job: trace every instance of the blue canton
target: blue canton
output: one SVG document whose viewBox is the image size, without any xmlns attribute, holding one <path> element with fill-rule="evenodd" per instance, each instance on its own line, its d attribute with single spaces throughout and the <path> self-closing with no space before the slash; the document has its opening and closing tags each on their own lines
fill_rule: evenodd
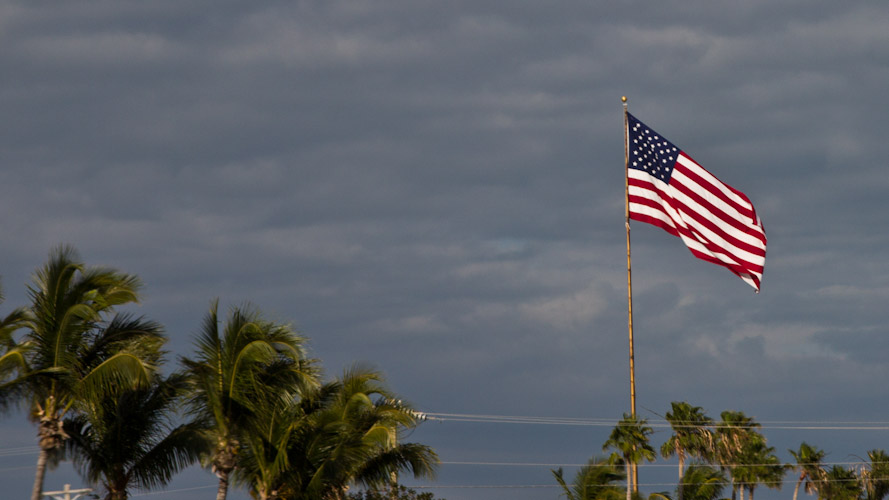
<svg viewBox="0 0 889 500">
<path fill-rule="evenodd" d="M 629 167 L 644 171 L 668 184 L 680 151 L 677 147 L 627 112 L 629 146 L 628 151 L 629 155 L 628 159 Z"/>
</svg>

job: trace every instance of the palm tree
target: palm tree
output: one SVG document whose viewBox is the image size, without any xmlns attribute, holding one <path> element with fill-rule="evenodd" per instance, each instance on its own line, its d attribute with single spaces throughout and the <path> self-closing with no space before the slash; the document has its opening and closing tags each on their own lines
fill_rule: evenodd
<svg viewBox="0 0 889 500">
<path fill-rule="evenodd" d="M 845 467 L 837 465 L 833 465 L 826 471 L 823 482 L 818 491 L 818 500 L 859 500 L 862 492 L 860 481 L 854 471 Z"/>
<path fill-rule="evenodd" d="M 676 454 L 679 464 L 679 485 L 677 491 L 677 500 L 683 500 L 683 482 L 685 460 L 689 457 L 703 457 L 712 446 L 713 442 L 713 435 L 709 428 L 712 422 L 701 407 L 693 406 L 686 402 L 671 402 L 672 411 L 666 413 L 665 417 L 672 427 L 673 435 L 661 446 L 661 453 L 664 458 L 669 458 Z"/>
<path fill-rule="evenodd" d="M 754 500 L 754 493 L 758 485 L 762 484 L 771 489 L 780 489 L 785 471 L 785 467 L 774 453 L 774 448 L 767 446 L 765 438 L 757 433 L 747 440 L 743 446 L 740 454 L 736 457 L 737 467 L 733 468 L 732 473 L 736 483 L 748 492 L 748 500 Z M 741 499 L 743 500 L 743 489 Z"/>
<path fill-rule="evenodd" d="M 382 374 L 377 371 L 356 365 L 332 385 L 336 390 L 331 406 L 318 414 L 315 424 L 327 438 L 328 446 L 333 445 L 332 451 L 320 465 L 309 484 L 310 490 L 323 485 L 327 497 L 341 500 L 350 485 L 354 483 L 373 488 L 393 485 L 398 472 L 408 470 L 416 477 L 434 478 L 439 459 L 433 450 L 426 445 L 401 442 L 401 438 L 425 419 L 424 415 L 414 410 L 386 388 Z"/>
<path fill-rule="evenodd" d="M 108 394 L 95 404 L 81 413 L 64 421 L 69 438 L 66 443 L 66 452 L 85 479 L 91 484 L 101 484 L 105 491 L 104 500 L 127 500 L 131 488 L 148 489 L 166 485 L 173 475 L 197 460 L 202 444 L 196 429 L 185 424 L 174 427 L 172 411 L 186 387 L 184 376 L 173 375 L 165 379 L 155 375 L 149 387 L 115 391 Z"/>
<path fill-rule="evenodd" d="M 720 499 L 725 486 L 729 483 L 723 472 L 716 468 L 705 465 L 692 464 L 685 472 L 680 484 L 677 488 L 677 496 L 681 490 L 684 495 L 685 500 L 715 500 Z"/>
<path fill-rule="evenodd" d="M 135 387 L 146 384 L 154 367 L 143 359 L 143 354 L 157 349 L 163 341 L 158 324 L 125 316 L 112 316 L 114 306 L 136 302 L 141 284 L 136 276 L 120 273 L 112 269 L 85 266 L 71 247 L 60 247 L 51 252 L 47 263 L 37 270 L 29 288 L 30 304 L 24 315 L 26 334 L 19 348 L 25 353 L 27 372 L 21 380 L 30 402 L 32 420 L 38 423 L 39 454 L 31 500 L 40 500 L 47 463 L 62 447 L 67 435 L 63 427 L 63 418 L 79 406 L 87 405 L 99 399 L 103 392 L 113 387 Z"/>
<path fill-rule="evenodd" d="M 283 402 L 277 402 L 262 411 L 257 411 L 255 417 L 244 422 L 241 430 L 235 475 L 238 482 L 247 486 L 254 498 L 261 500 L 273 500 L 278 498 L 283 487 L 284 477 L 290 467 L 288 456 L 288 446 L 294 422 L 298 422 L 303 417 L 296 399 Z"/>
<path fill-rule="evenodd" d="M 652 432 L 652 428 L 646 425 L 648 420 L 642 419 L 637 419 L 635 415 L 624 413 L 622 418 L 612 431 L 608 439 L 603 445 L 603 451 L 610 449 L 615 449 L 629 466 L 630 470 L 627 482 L 627 500 L 631 500 L 633 493 L 638 493 L 638 476 L 637 465 L 643 460 L 654 461 L 656 457 L 656 451 L 650 446 L 648 437 Z"/>
<path fill-rule="evenodd" d="M 295 398 L 300 392 L 316 386 L 318 371 L 313 360 L 307 358 L 304 347 L 305 339 L 297 334 L 287 325 L 276 324 L 263 318 L 259 310 L 250 306 L 231 308 L 221 331 L 218 315 L 218 301 L 214 301 L 196 340 L 194 358 L 181 358 L 190 382 L 190 412 L 203 429 L 206 448 L 203 458 L 220 480 L 216 500 L 224 500 L 227 494 L 231 474 L 237 466 L 243 432 L 251 419 L 257 419 L 263 409 Z"/>
<path fill-rule="evenodd" d="M 0 412 L 8 411 L 9 407 L 24 398 L 22 392 L 25 388 L 24 384 L 20 383 L 27 369 L 27 363 L 24 350 L 19 346 L 14 335 L 24 325 L 25 312 L 23 308 L 17 308 L 0 321 Z M 4 297 L 0 286 L 0 302 L 2 304 Z"/>
<path fill-rule="evenodd" d="M 418 492 L 402 485 L 398 485 L 394 492 L 371 489 L 361 490 L 354 492 L 350 492 L 347 497 L 347 500 L 437 500 L 432 492 Z"/>
<path fill-rule="evenodd" d="M 751 440 L 764 439 L 756 430 L 760 425 L 740 411 L 732 411 L 728 410 L 721 413 L 721 421 L 715 425 L 716 440 L 714 442 L 714 448 L 710 454 L 712 459 L 716 461 L 721 469 L 729 473 L 732 494 L 731 499 L 736 500 L 739 487 L 736 481 L 737 477 L 735 464 L 739 462 L 743 449 Z"/>
<path fill-rule="evenodd" d="M 793 500 L 797 500 L 800 487 L 802 484 L 806 494 L 810 495 L 817 491 L 817 486 L 824 477 L 825 472 L 821 465 L 822 461 L 827 454 L 823 451 L 804 442 L 802 442 L 798 450 L 788 450 L 794 458 L 796 462 L 795 468 L 799 470 L 799 476 L 797 480 L 793 495 Z"/>
<path fill-rule="evenodd" d="M 622 495 L 621 489 L 613 484 L 625 479 L 625 473 L 617 468 L 614 464 L 605 459 L 593 457 L 589 461 L 587 465 L 580 468 L 577 472 L 571 484 L 567 484 L 564 478 L 562 468 L 551 471 L 562 490 L 565 497 L 569 500 L 620 500 Z"/>
<path fill-rule="evenodd" d="M 883 449 L 876 449 L 868 451 L 869 464 L 864 464 L 859 471 L 859 475 L 860 481 L 864 489 L 865 500 L 883 500 L 889 493 L 889 456 Z"/>
<path fill-rule="evenodd" d="M 359 484 L 369 489 L 396 488 L 391 483 L 392 475 L 402 470 L 410 470 L 415 477 L 433 477 L 439 459 L 429 447 L 421 444 L 399 442 L 399 436 L 419 424 L 423 417 L 394 396 L 382 383 L 379 372 L 355 366 L 341 378 L 305 393 L 289 405 L 267 413 L 274 417 L 264 420 L 266 427 L 258 432 L 245 433 L 237 476 L 238 482 L 247 485 L 254 497 L 265 500 L 280 498 L 343 500 L 351 484 Z"/>
<path fill-rule="evenodd" d="M 716 500 L 720 499 L 723 491 L 728 482 L 724 472 L 717 468 L 701 464 L 693 464 L 685 470 L 685 473 L 677 486 L 677 496 L 681 488 L 684 493 L 686 500 Z M 649 495 L 648 500 L 673 500 L 673 497 L 667 492 L 657 492 Z"/>
</svg>

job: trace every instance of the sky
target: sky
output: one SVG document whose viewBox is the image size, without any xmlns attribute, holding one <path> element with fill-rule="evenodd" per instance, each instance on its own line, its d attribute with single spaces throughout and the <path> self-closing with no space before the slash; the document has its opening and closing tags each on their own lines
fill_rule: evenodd
<svg viewBox="0 0 889 500">
<path fill-rule="evenodd" d="M 695 259 L 678 239 L 645 223 L 632 223 L 633 306 L 638 413 L 654 426 L 652 441 L 658 448 L 670 432 L 659 424 L 671 401 L 689 401 L 717 419 L 722 410 L 740 410 L 755 418 L 783 461 L 803 440 L 827 450 L 827 463 L 853 462 L 872 448 L 889 448 L 889 339 L 886 330 L 889 289 L 889 162 L 889 5 L 872 0 L 624 1 L 423 0 L 246 2 L 184 0 L 54 2 L 0 0 L 0 274 L 6 299 L 0 314 L 24 303 L 32 273 L 58 244 L 74 245 L 85 262 L 140 275 L 145 285 L 141 304 L 132 310 L 165 325 L 172 358 L 188 354 L 202 317 L 216 297 L 224 308 L 251 302 L 276 321 L 290 323 L 308 338 L 329 379 L 355 363 L 369 363 L 384 372 L 392 389 L 431 417 L 408 438 L 434 447 L 443 461 L 437 479 L 408 482 L 448 499 L 555 499 L 560 494 L 550 470 L 563 465 L 568 473 L 601 451 L 610 428 L 629 408 L 622 95 L 631 113 L 669 139 L 720 179 L 747 194 L 764 222 L 769 241 L 761 294 L 721 267 Z M 36 459 L 36 428 L 16 413 L 0 417 L 0 478 L 9 499 L 29 496 Z M 215 491 L 215 476 L 195 466 L 149 498 L 208 499 Z M 676 462 L 662 459 L 639 472 L 644 492 L 672 490 Z M 583 419 L 588 426 L 467 421 L 455 414 Z M 46 477 L 45 490 L 85 485 L 65 463 Z M 761 490 L 756 497 L 780 498 L 793 493 L 789 484 L 780 492 Z M 249 498 L 243 489 L 231 491 L 232 500 Z"/>
</svg>

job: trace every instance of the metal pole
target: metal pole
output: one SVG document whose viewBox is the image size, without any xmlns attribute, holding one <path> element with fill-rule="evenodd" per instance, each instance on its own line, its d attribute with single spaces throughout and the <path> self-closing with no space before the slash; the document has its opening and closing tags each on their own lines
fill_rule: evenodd
<svg viewBox="0 0 889 500">
<path fill-rule="evenodd" d="M 628 187 L 629 183 L 628 168 L 628 157 L 629 141 L 628 120 L 627 116 L 628 110 L 627 98 L 623 95 L 622 100 L 624 111 L 625 173 L 625 217 L 627 252 L 628 311 L 629 357 L 631 413 L 634 420 L 636 416 L 635 364 L 634 359 L 633 319 L 632 306 L 632 284 L 631 261 L 630 228 L 629 202 Z M 635 463 L 630 463 L 630 474 L 632 477 L 632 488 L 634 493 L 638 493 L 638 469 Z"/>
<path fill-rule="evenodd" d="M 631 416 L 636 417 L 636 400 L 635 377 L 634 354 L 633 323 L 632 298 L 631 248 L 630 241 L 630 222 L 629 205 L 628 186 L 629 182 L 628 177 L 628 123 L 627 114 L 628 110 L 627 97 L 622 97 L 624 112 L 625 166 L 625 215 L 627 258 L 628 307 L 629 358 L 630 384 L 631 410 Z"/>
</svg>

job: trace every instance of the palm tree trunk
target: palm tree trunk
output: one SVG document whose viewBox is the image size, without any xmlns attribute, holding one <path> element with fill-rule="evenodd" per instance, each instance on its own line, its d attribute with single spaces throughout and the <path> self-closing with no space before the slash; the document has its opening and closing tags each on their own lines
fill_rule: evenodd
<svg viewBox="0 0 889 500">
<path fill-rule="evenodd" d="M 632 463 L 633 483 L 633 493 L 638 493 L 638 467 L 636 463 Z"/>
<path fill-rule="evenodd" d="M 128 500 L 128 495 L 125 489 L 120 490 L 116 489 L 109 492 L 106 498 L 110 500 Z"/>
<path fill-rule="evenodd" d="M 51 397 L 44 407 L 38 414 L 40 417 L 40 422 L 37 426 L 37 442 L 40 449 L 40 453 L 37 457 L 37 470 L 34 476 L 34 489 L 31 493 L 31 500 L 40 500 L 43 496 L 43 480 L 46 476 L 46 465 L 49 461 L 49 455 L 52 451 L 61 447 L 64 440 L 68 436 L 62 426 L 62 421 L 61 417 L 55 415 L 53 403 L 54 399 Z"/>
<path fill-rule="evenodd" d="M 41 500 L 45 475 L 50 453 L 55 450 L 61 447 L 65 439 L 68 437 L 63 428 L 63 424 L 60 416 L 55 416 L 52 410 L 41 410 L 37 436 L 40 450 L 38 457 L 35 479 L 31 500 Z M 46 407 L 52 407 L 51 403 L 46 405 Z M 46 414 L 53 415 L 47 418 Z"/>
<path fill-rule="evenodd" d="M 216 500 L 226 500 L 227 492 L 229 484 L 229 473 L 226 471 L 217 471 L 217 477 L 219 477 L 219 484 L 217 492 Z"/>
<path fill-rule="evenodd" d="M 632 500 L 633 483 L 632 478 L 632 463 L 628 461 L 625 456 L 624 461 L 624 465 L 626 473 L 626 500 Z"/>
<path fill-rule="evenodd" d="M 48 458 L 49 450 L 41 447 L 38 457 L 34 484 L 31 497 L 31 500 L 40 500 L 42 497 L 42 491 Z"/>
<path fill-rule="evenodd" d="M 683 486 L 684 464 L 684 454 L 680 451 L 677 453 L 679 462 L 679 474 L 677 490 L 677 500 L 683 500 Z"/>
<path fill-rule="evenodd" d="M 797 482 L 794 491 L 793 496 L 793 500 L 797 500 L 798 496 L 798 492 L 801 484 L 802 482 L 802 478 L 800 478 Z"/>
<path fill-rule="evenodd" d="M 225 500 L 227 495 L 227 491 L 229 487 L 230 475 L 235 467 L 235 451 L 237 448 L 237 441 L 226 438 L 220 438 L 217 445 L 212 464 L 212 471 L 219 479 L 219 484 L 217 492 L 217 500 Z"/>
</svg>

